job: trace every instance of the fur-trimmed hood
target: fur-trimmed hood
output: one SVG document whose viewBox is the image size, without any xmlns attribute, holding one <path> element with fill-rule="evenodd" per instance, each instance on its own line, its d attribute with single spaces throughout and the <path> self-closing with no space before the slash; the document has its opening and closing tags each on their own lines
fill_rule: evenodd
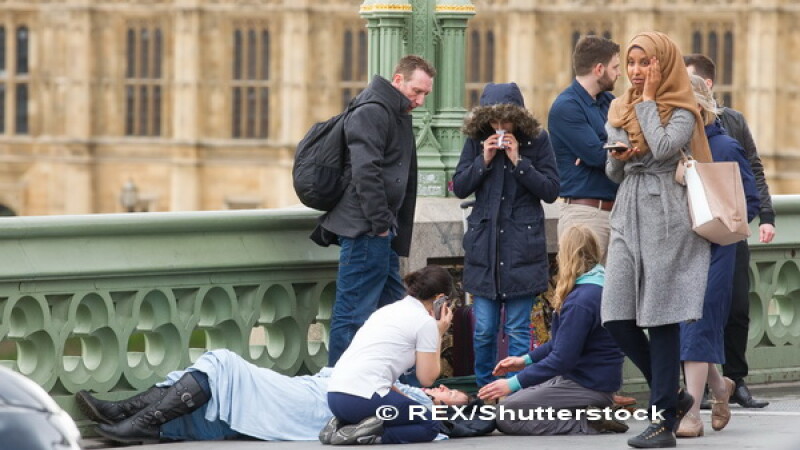
<svg viewBox="0 0 800 450">
<path fill-rule="evenodd" d="M 505 83 L 501 84 L 489 83 L 485 87 L 480 100 L 480 106 L 474 107 L 465 117 L 462 132 L 472 139 L 481 140 L 495 133 L 494 128 L 489 124 L 494 121 L 514 123 L 514 134 L 534 138 L 538 135 L 541 128 L 540 123 L 524 106 L 524 102 L 521 92 L 515 83 Z"/>
</svg>

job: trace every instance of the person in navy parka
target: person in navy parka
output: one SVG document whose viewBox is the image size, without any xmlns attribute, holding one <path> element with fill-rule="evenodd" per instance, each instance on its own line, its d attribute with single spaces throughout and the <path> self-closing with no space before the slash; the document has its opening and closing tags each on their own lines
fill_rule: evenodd
<svg viewBox="0 0 800 450">
<path fill-rule="evenodd" d="M 469 218 L 463 241 L 465 255 L 463 286 L 474 298 L 475 329 L 474 340 L 476 382 L 480 387 L 493 381 L 492 371 L 497 361 L 496 348 L 501 306 L 505 306 L 505 329 L 509 339 L 509 355 L 518 356 L 528 353 L 530 344 L 530 313 L 536 296 L 547 289 L 549 275 L 542 201 L 553 203 L 559 193 L 559 179 L 554 155 L 548 135 L 525 106 L 522 95 L 516 83 L 490 84 L 485 87 L 478 106 L 467 115 L 463 130 L 467 137 L 453 180 L 454 193 L 461 199 L 475 193 L 475 204 Z"/>
</svg>

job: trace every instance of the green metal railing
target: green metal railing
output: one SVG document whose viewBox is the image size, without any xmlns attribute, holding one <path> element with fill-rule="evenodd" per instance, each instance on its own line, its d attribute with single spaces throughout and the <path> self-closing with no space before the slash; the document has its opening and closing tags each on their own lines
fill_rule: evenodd
<svg viewBox="0 0 800 450">
<path fill-rule="evenodd" d="M 327 361 L 326 338 L 335 290 L 338 251 L 315 246 L 307 237 L 319 213 L 308 210 L 132 214 L 6 218 L 0 221 L 0 310 L 0 363 L 24 374 L 43 386 L 71 413 L 76 413 L 71 395 L 82 388 L 106 394 L 108 399 L 143 389 L 162 379 L 168 372 L 188 366 L 207 349 L 229 348 L 255 364 L 289 374 L 318 371 Z"/>
<path fill-rule="evenodd" d="M 82 388 L 100 393 L 102 398 L 117 398 L 153 385 L 169 372 L 189 365 L 207 349 L 226 347 L 256 364 L 290 375 L 317 371 L 327 360 L 326 338 L 334 298 L 338 250 L 320 248 L 307 239 L 318 212 L 302 209 L 259 211 L 168 213 L 0 218 L 0 341 L 0 363 L 26 375 L 44 387 L 70 412 L 77 416 L 71 396 Z M 800 196 L 776 196 L 778 236 L 770 246 L 757 243 L 757 233 L 751 240 L 751 324 L 748 354 L 752 383 L 800 380 L 800 234 Z M 639 373 L 626 364 L 626 391 L 644 390 Z"/>
</svg>

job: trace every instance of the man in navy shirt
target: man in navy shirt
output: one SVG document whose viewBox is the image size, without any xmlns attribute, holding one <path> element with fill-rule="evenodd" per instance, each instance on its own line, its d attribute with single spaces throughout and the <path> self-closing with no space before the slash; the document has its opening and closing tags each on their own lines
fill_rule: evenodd
<svg viewBox="0 0 800 450">
<path fill-rule="evenodd" d="M 596 234 L 605 259 L 610 230 L 609 217 L 616 195 L 618 185 L 605 176 L 606 150 L 602 147 L 606 144 L 607 136 L 605 128 L 609 106 L 614 97 L 611 92 L 620 73 L 619 45 L 602 37 L 589 35 L 583 37 L 577 42 L 573 55 L 573 65 L 576 76 L 574 81 L 556 98 L 549 112 L 548 125 L 561 179 L 560 196 L 564 199 L 558 225 L 559 236 L 572 225 L 585 224 Z"/>
</svg>

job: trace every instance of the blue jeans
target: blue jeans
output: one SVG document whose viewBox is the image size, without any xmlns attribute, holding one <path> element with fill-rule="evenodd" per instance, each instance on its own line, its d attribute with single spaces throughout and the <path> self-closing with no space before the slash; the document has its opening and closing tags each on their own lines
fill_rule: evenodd
<svg viewBox="0 0 800 450">
<path fill-rule="evenodd" d="M 405 297 L 405 288 L 399 273 L 399 257 L 391 247 L 391 242 L 394 235 L 391 233 L 385 237 L 364 235 L 356 238 L 339 237 L 341 248 L 336 290 L 336 298 L 333 308 L 329 338 L 329 366 L 333 367 L 349 345 L 357 331 L 374 311 L 381 307 Z"/>
<path fill-rule="evenodd" d="M 244 436 L 230 428 L 228 424 L 221 420 L 209 421 L 205 418 L 208 405 L 207 403 L 200 408 L 194 411 L 190 414 L 181 416 L 162 425 L 160 429 L 162 439 L 175 440 L 201 441 L 208 440 L 225 440 L 239 438 Z"/>
<path fill-rule="evenodd" d="M 475 368 L 476 382 L 479 387 L 490 383 L 497 378 L 491 374 L 497 363 L 497 338 L 500 322 L 501 306 L 505 305 L 505 313 L 506 317 L 504 329 L 509 341 L 509 356 L 521 356 L 530 352 L 530 318 L 534 301 L 534 297 L 518 297 L 502 301 L 475 296 L 473 300 L 473 309 L 475 320 L 474 343 Z"/>
<path fill-rule="evenodd" d="M 204 418 L 208 407 L 208 402 L 190 414 L 180 416 L 162 425 L 160 429 L 162 439 L 177 440 L 217 440 L 234 439 L 243 436 L 239 433 L 231 429 L 229 425 L 220 419 L 213 421 L 209 421 Z M 210 387 L 207 374 L 200 371 L 187 371 L 197 382 L 203 390 L 207 397 L 211 397 Z"/>
</svg>

